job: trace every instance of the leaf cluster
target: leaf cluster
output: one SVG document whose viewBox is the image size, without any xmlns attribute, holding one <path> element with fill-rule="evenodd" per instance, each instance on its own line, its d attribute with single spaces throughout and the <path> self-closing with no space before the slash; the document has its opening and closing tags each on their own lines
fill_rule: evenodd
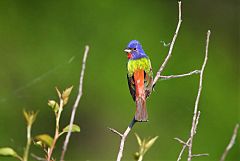
<svg viewBox="0 0 240 161">
<path fill-rule="evenodd" d="M 55 134 L 53 137 L 48 134 L 44 133 L 43 134 L 39 134 L 34 137 L 31 136 L 31 128 L 36 119 L 38 112 L 28 111 L 23 110 L 23 115 L 26 121 L 27 125 L 27 144 L 25 148 L 25 151 L 22 158 L 15 150 L 10 147 L 4 147 L 0 148 L 0 156 L 11 157 L 13 157 L 22 161 L 28 161 L 29 149 L 32 141 L 37 147 L 40 147 L 45 153 L 45 160 L 52 161 L 54 160 L 52 156 L 53 150 L 59 137 L 66 133 L 70 131 L 73 132 L 80 132 L 80 128 L 78 125 L 74 124 L 72 125 L 70 130 L 70 125 L 66 125 L 65 127 L 60 130 L 60 125 L 59 127 L 61 115 L 64 108 L 67 104 L 69 100 L 70 95 L 73 88 L 73 86 L 70 87 L 60 92 L 58 88 L 56 88 L 57 93 L 59 100 L 60 101 L 50 100 L 48 102 L 48 106 L 51 107 L 55 115 L 56 123 L 55 130 Z"/>
</svg>

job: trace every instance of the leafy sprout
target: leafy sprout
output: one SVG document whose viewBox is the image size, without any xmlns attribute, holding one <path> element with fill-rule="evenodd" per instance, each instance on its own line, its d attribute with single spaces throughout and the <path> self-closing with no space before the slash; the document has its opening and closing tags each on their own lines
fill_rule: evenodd
<svg viewBox="0 0 240 161">
<path fill-rule="evenodd" d="M 140 138 L 138 134 L 135 133 L 136 138 L 139 145 L 139 151 L 134 154 L 134 159 L 138 161 L 140 161 L 144 158 L 143 157 L 145 154 L 155 142 L 157 140 L 158 136 L 156 136 L 152 138 L 144 139 L 146 138 L 142 139 Z"/>
</svg>

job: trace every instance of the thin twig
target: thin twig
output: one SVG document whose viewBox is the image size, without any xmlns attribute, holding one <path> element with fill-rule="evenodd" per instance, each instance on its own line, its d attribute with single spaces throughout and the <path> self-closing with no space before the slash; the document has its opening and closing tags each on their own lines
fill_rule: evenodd
<svg viewBox="0 0 240 161">
<path fill-rule="evenodd" d="M 180 28 L 182 22 L 181 15 L 181 1 L 178 2 L 179 10 L 179 17 L 177 27 L 175 33 L 171 42 L 167 57 L 165 59 L 163 63 L 159 69 L 155 77 L 153 82 L 153 86 L 154 86 L 160 77 L 162 72 L 164 69 L 171 56 L 174 45 L 175 42 Z"/>
<path fill-rule="evenodd" d="M 82 62 L 82 68 L 80 76 L 79 89 L 79 90 L 76 101 L 75 102 L 72 110 L 71 117 L 70 121 L 69 128 L 68 132 L 66 136 L 62 150 L 60 161 L 64 161 L 64 158 L 67 148 L 71 134 L 73 124 L 75 116 L 76 111 L 79 103 L 82 96 L 82 93 L 83 81 L 85 69 L 87 56 L 88 56 L 89 48 L 89 47 L 87 44 L 85 47 L 85 50 Z"/>
<path fill-rule="evenodd" d="M 198 111 L 198 105 L 201 92 L 202 86 L 202 82 L 203 72 L 205 68 L 207 62 L 208 56 L 208 47 L 210 35 L 210 29 L 207 33 L 206 47 L 205 52 L 205 58 L 202 67 L 200 71 L 200 79 L 198 93 L 195 103 L 194 114 L 192 123 L 191 134 L 188 140 L 185 145 L 184 144 L 181 150 L 177 159 L 177 161 L 180 161 L 183 153 L 187 146 L 189 147 L 189 152 L 188 159 L 192 160 L 191 159 L 193 155 L 192 154 L 192 141 L 193 137 L 196 133 L 196 131 L 200 116 L 200 111 Z"/>
<path fill-rule="evenodd" d="M 198 111 L 196 119 L 196 121 L 194 129 L 194 135 L 195 135 L 197 131 L 196 132 L 197 128 L 198 125 L 201 112 L 199 111 Z"/>
<path fill-rule="evenodd" d="M 233 134 L 229 143 L 221 157 L 220 161 L 224 161 L 228 153 L 233 146 L 235 142 L 237 136 L 239 125 L 240 124 L 236 124 L 234 129 Z"/>
<path fill-rule="evenodd" d="M 188 155 L 188 161 L 191 161 L 192 157 L 192 147 L 193 139 L 196 129 L 197 117 L 199 101 L 202 89 L 202 83 L 204 70 L 207 62 L 208 56 L 208 50 L 210 34 L 211 33 L 209 29 L 207 33 L 206 43 L 205 54 L 205 58 L 201 69 L 200 76 L 198 92 L 197 97 L 195 103 L 194 113 L 192 122 L 192 126 L 190 136 L 189 148 Z"/>
<path fill-rule="evenodd" d="M 187 142 L 183 145 L 182 149 L 179 154 L 177 160 L 178 161 L 180 161 L 182 159 L 182 155 L 184 151 L 186 148 L 186 147 L 190 146 L 188 145 L 190 141 L 190 137 Z"/>
<path fill-rule="evenodd" d="M 174 139 L 178 141 L 180 141 L 178 142 L 184 145 L 189 146 L 188 144 L 179 138 L 175 137 Z"/>
<path fill-rule="evenodd" d="M 32 153 L 31 152 L 31 156 L 35 159 L 39 161 L 48 161 L 44 158 L 42 158 Z"/>
<path fill-rule="evenodd" d="M 195 71 L 192 71 L 188 73 L 177 75 L 173 75 L 165 76 L 161 75 L 158 77 L 162 80 L 167 80 L 175 78 L 179 78 L 189 76 L 194 74 L 198 74 L 202 71 L 198 70 L 193 70 Z"/>
<path fill-rule="evenodd" d="M 205 156 L 209 156 L 209 154 L 208 153 L 205 153 L 201 154 L 193 154 L 192 157 L 196 157 Z"/>
<path fill-rule="evenodd" d="M 108 127 L 109 130 L 118 135 L 121 137 L 123 137 L 123 134 L 122 134 L 116 130 L 112 128 Z"/>
<path fill-rule="evenodd" d="M 120 136 L 121 138 L 119 149 L 118 155 L 117 157 L 117 161 L 121 161 L 123 155 L 123 151 L 126 138 L 136 122 L 135 118 L 133 118 L 133 119 L 129 125 L 128 127 L 123 134 L 119 133 L 117 130 L 110 128 L 108 129 L 111 131 L 116 134 Z"/>
</svg>

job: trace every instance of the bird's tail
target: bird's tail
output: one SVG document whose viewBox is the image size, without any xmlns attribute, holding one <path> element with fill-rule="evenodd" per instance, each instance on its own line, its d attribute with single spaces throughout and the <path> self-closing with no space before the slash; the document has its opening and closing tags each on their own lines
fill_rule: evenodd
<svg viewBox="0 0 240 161">
<path fill-rule="evenodd" d="M 136 105 L 135 120 L 137 121 L 144 122 L 148 121 L 148 115 L 146 107 L 146 100 L 141 97 L 137 97 L 136 100 Z"/>
</svg>

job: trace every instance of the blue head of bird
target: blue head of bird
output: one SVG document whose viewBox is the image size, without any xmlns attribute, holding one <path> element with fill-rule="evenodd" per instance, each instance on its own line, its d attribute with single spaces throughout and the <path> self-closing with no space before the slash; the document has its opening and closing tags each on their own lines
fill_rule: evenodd
<svg viewBox="0 0 240 161">
<path fill-rule="evenodd" d="M 124 50 L 128 55 L 128 59 L 134 59 L 132 60 L 139 59 L 144 57 L 148 57 L 147 56 L 142 48 L 141 43 L 140 45 L 139 41 L 135 40 L 131 40 L 133 41 L 130 41 L 128 45 L 127 44 L 127 48 Z"/>
</svg>

